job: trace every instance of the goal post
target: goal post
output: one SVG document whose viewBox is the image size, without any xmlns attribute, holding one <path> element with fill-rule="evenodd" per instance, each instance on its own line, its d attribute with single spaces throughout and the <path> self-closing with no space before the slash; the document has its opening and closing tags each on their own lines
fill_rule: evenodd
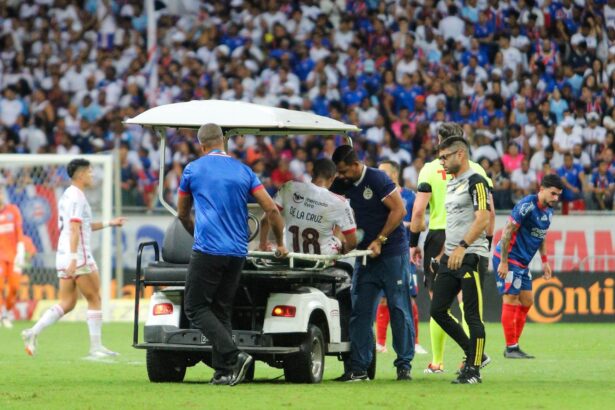
<svg viewBox="0 0 615 410">
<path fill-rule="evenodd" d="M 85 193 L 92 208 L 94 221 L 112 219 L 112 201 L 113 159 L 112 155 L 65 155 L 43 154 L 1 154 L 0 159 L 0 186 L 4 186 L 6 201 L 19 207 L 22 214 L 25 234 L 29 236 L 30 246 L 34 255 L 24 271 L 24 275 L 28 275 L 28 291 L 19 292 L 34 297 L 33 284 L 39 282 L 42 286 L 57 285 L 55 269 L 55 253 L 58 233 L 56 220 L 57 216 L 57 203 L 62 193 L 71 183 L 64 167 L 75 158 L 88 159 L 94 170 L 94 187 Z M 92 235 L 94 255 L 99 268 L 101 281 L 101 296 L 103 317 L 106 321 L 110 319 L 110 314 L 112 255 L 112 229 L 104 229 Z"/>
</svg>

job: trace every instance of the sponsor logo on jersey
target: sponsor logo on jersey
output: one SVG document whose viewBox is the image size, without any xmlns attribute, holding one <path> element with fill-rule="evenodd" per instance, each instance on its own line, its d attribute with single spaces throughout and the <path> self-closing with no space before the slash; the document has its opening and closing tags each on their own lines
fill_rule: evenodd
<svg viewBox="0 0 615 410">
<path fill-rule="evenodd" d="M 0 234 L 9 233 L 14 231 L 14 225 L 11 221 L 11 223 L 6 223 L 0 224 Z"/>
<path fill-rule="evenodd" d="M 528 214 L 534 207 L 534 204 L 531 202 L 527 202 L 522 205 L 520 209 L 520 214 L 524 216 Z"/>
<path fill-rule="evenodd" d="M 304 197 L 298 193 L 294 192 L 296 193 L 293 193 L 293 201 L 296 203 L 301 203 L 304 199 Z"/>
</svg>

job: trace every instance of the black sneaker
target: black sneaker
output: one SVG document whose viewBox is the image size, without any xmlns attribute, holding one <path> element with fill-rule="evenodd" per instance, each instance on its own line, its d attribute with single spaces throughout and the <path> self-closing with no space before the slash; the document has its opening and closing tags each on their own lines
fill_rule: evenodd
<svg viewBox="0 0 615 410">
<path fill-rule="evenodd" d="M 481 363 L 480 368 L 481 369 L 482 369 L 488 365 L 491 361 L 491 359 L 487 354 L 483 354 Z M 466 359 L 465 356 L 459 368 L 456 373 L 458 375 L 459 375 L 465 366 L 466 362 Z"/>
<path fill-rule="evenodd" d="M 215 385 L 230 385 L 231 379 L 232 381 L 232 376 L 231 374 L 223 373 L 216 371 L 210 382 L 210 384 Z"/>
<path fill-rule="evenodd" d="M 346 372 L 341 376 L 335 379 L 333 381 L 346 382 L 369 381 L 369 378 L 367 374 L 367 371 L 356 371 L 352 372 Z"/>
<path fill-rule="evenodd" d="M 518 345 L 517 346 L 511 347 L 507 347 L 504 352 L 504 357 L 510 359 L 534 359 L 535 357 L 526 353 L 522 351 Z"/>
<path fill-rule="evenodd" d="M 243 381 L 250 366 L 253 361 L 253 357 L 244 352 L 240 352 L 237 357 L 236 363 L 233 367 L 233 371 L 229 385 L 234 386 L 242 382 Z"/>
<path fill-rule="evenodd" d="M 471 366 L 465 365 L 456 379 L 452 381 L 452 384 L 479 384 L 483 382 L 480 376 L 479 367 L 475 366 Z"/>
<path fill-rule="evenodd" d="M 397 379 L 398 381 L 407 380 L 412 380 L 411 376 L 411 372 L 409 368 L 398 367 L 397 370 Z"/>
</svg>

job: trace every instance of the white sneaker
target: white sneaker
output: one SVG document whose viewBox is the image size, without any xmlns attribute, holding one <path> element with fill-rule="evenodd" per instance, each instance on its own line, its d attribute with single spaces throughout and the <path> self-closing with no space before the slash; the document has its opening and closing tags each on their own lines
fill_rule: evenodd
<svg viewBox="0 0 615 410">
<path fill-rule="evenodd" d="M 25 349 L 26 353 L 30 356 L 35 356 L 36 351 L 37 337 L 32 330 L 33 329 L 27 329 L 22 331 L 21 335 L 24 342 Z"/>
<path fill-rule="evenodd" d="M 11 320 L 7 317 L 3 317 L 1 321 L 3 326 L 7 328 L 7 329 L 11 329 L 13 328 L 13 324 Z"/>
<path fill-rule="evenodd" d="M 377 343 L 376 346 L 376 351 L 379 353 L 387 353 L 388 351 L 388 349 L 383 345 Z"/>
<path fill-rule="evenodd" d="M 119 353 L 110 350 L 103 346 L 100 346 L 99 348 L 93 349 L 90 350 L 89 355 L 90 358 L 105 358 L 119 356 Z"/>
<path fill-rule="evenodd" d="M 429 352 L 426 349 L 419 344 L 415 344 L 415 354 L 426 354 Z"/>
</svg>

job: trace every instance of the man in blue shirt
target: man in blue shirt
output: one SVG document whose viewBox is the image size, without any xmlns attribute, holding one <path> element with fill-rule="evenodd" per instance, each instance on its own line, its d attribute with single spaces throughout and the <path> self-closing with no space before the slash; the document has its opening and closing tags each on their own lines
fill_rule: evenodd
<svg viewBox="0 0 615 410">
<path fill-rule="evenodd" d="M 267 215 L 274 232 L 279 251 L 284 255 L 288 254 L 283 241 L 283 230 L 284 222 L 275 204 L 259 180 L 250 168 L 224 152 L 222 128 L 215 124 L 205 124 L 199 130 L 197 135 L 204 155 L 186 166 L 179 185 L 178 217 L 187 231 L 195 237 L 188 269 L 184 304 L 187 317 L 196 328 L 200 329 L 212 344 L 212 364 L 216 371 L 211 384 L 235 385 L 241 382 L 253 360 L 252 356 L 238 350 L 232 338 L 231 318 L 233 301 L 248 248 L 248 198 L 251 193 Z M 192 216 L 191 209 L 194 204 L 196 216 Z"/>
<path fill-rule="evenodd" d="M 557 173 L 561 178 L 564 185 L 564 189 L 561 197 L 562 203 L 562 214 L 567 215 L 570 210 L 585 210 L 585 204 L 583 192 L 585 191 L 586 179 L 582 165 L 574 163 L 574 159 L 571 153 L 564 153 L 564 165 L 557 170 Z"/>
<path fill-rule="evenodd" d="M 564 184 L 559 176 L 550 174 L 544 177 L 538 194 L 527 196 L 517 203 L 513 210 L 503 234 L 502 238 L 496 246 L 493 257 L 493 263 L 498 291 L 503 296 L 502 322 L 506 343 L 504 357 L 509 358 L 529 359 L 534 358 L 521 350 L 518 343 L 525 323 L 527 314 L 533 304 L 532 283 L 532 277 L 528 267 L 536 252 L 540 251 L 545 279 L 550 279 L 552 275 L 552 269 L 548 263 L 546 251 L 545 238 L 552 219 L 553 211 L 552 207 L 556 204 L 564 188 Z"/>
<path fill-rule="evenodd" d="M 367 370 L 373 358 L 374 343 L 373 326 L 378 298 L 383 290 L 390 310 L 393 344 L 397 357 L 394 363 L 397 368 L 397 380 L 410 380 L 411 361 L 414 355 L 414 335 L 409 303 L 409 245 L 406 232 L 402 222 L 406 212 L 401 196 L 395 184 L 382 171 L 368 167 L 361 163 L 352 147 L 344 144 L 336 149 L 331 158 L 337 165 L 338 178 L 331 190 L 348 198 L 355 213 L 358 230 L 359 241 L 358 249 L 367 249 L 374 252 L 364 267 L 360 261 L 356 262 L 352 282 L 352 311 L 350 323 L 351 359 L 350 368 L 337 380 L 342 381 L 368 380 Z"/>
</svg>

